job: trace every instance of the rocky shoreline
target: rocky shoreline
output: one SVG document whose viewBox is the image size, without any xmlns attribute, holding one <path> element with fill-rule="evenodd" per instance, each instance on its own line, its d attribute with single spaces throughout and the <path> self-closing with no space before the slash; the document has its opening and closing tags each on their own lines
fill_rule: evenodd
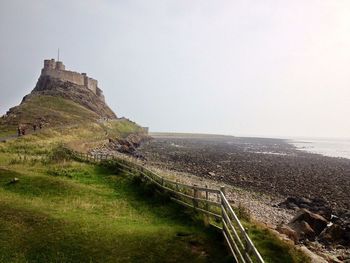
<svg viewBox="0 0 350 263">
<path fill-rule="evenodd" d="M 262 193 L 278 195 L 285 197 L 305 197 L 310 199 L 321 198 L 335 211 L 350 210 L 350 160 L 341 158 L 333 158 L 300 151 L 285 141 L 280 139 L 242 138 L 229 136 L 205 137 L 201 138 L 191 137 L 168 137 L 160 136 L 142 146 L 139 150 L 149 163 L 177 171 L 190 173 L 203 178 L 209 179 Z"/>
<path fill-rule="evenodd" d="M 285 234 L 296 243 L 306 244 L 311 248 L 324 256 L 331 262 L 340 262 L 350 259 L 350 219 L 349 215 L 350 203 L 350 160 L 339 158 L 332 158 L 300 151 L 285 141 L 277 139 L 247 138 L 240 138 L 228 136 L 206 136 L 163 134 L 154 136 L 153 140 L 141 146 L 139 150 L 148 165 L 180 174 L 192 174 L 187 176 L 189 181 L 206 183 L 210 180 L 218 185 L 226 184 L 233 190 L 229 192 L 229 198 L 236 203 L 245 207 L 257 221 L 264 223 L 272 229 L 276 229 Z M 301 216 L 297 213 L 304 209 L 312 213 Z M 312 220 L 316 217 L 321 217 L 321 227 Z M 299 226 L 306 226 L 309 232 L 305 235 L 305 229 Z M 285 232 L 286 227 L 291 231 Z"/>
<path fill-rule="evenodd" d="M 151 139 L 131 136 L 125 140 L 111 140 L 103 148 L 94 150 L 100 153 L 112 153 L 141 164 L 171 179 L 175 179 L 183 183 L 214 187 L 227 186 L 228 197 L 234 206 L 244 208 L 255 221 L 265 224 L 270 229 L 279 231 L 283 237 L 299 245 L 304 245 L 324 258 L 329 262 L 347 262 L 350 258 L 350 219 L 349 215 L 350 181 L 345 179 L 350 178 L 350 160 L 338 158 L 332 158 L 300 151 L 283 140 L 275 139 L 247 138 L 239 138 L 230 136 L 184 135 L 158 135 Z"/>
</svg>

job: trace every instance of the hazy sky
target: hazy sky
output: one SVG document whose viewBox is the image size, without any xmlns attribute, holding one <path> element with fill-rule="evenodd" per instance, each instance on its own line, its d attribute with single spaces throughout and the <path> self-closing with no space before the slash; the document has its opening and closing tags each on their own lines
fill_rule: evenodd
<svg viewBox="0 0 350 263">
<path fill-rule="evenodd" d="M 8 108 L 18 104 L 34 87 L 45 59 L 55 57 L 58 46 L 67 69 L 84 72 L 98 80 L 110 107 L 120 116 L 125 116 L 155 131 L 205 132 L 238 135 L 350 137 L 350 0 L 343 0 L 226 0 L 129 0 L 82 0 L 74 1 L 0 0 L 0 113 L 4 114 Z"/>
</svg>

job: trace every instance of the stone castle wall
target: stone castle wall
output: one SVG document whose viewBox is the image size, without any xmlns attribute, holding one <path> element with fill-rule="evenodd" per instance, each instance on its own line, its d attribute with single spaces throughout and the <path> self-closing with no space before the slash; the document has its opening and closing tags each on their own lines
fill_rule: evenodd
<svg viewBox="0 0 350 263">
<path fill-rule="evenodd" d="M 57 78 L 64 81 L 68 81 L 78 85 L 85 85 L 84 80 L 84 76 L 79 73 L 75 72 L 62 70 L 52 69 L 42 70 L 42 76 L 49 76 L 55 78 Z"/>
<path fill-rule="evenodd" d="M 83 78 L 84 76 L 83 82 L 84 80 L 84 86 L 85 86 L 92 91 L 97 95 L 98 95 L 97 92 L 97 87 L 98 83 L 97 80 L 93 79 L 94 78 L 90 78 L 84 73 L 82 73 Z"/>
<path fill-rule="evenodd" d="M 63 63 L 59 61 L 57 61 L 57 62 L 53 59 L 49 60 L 44 60 L 44 68 L 42 69 L 41 76 L 48 76 L 59 79 L 63 81 L 67 81 L 73 83 L 77 85 L 84 86 L 90 90 L 102 100 L 104 101 L 104 97 L 101 89 L 98 88 L 98 81 L 92 78 L 88 77 L 86 73 L 79 74 L 81 73 L 65 70 L 65 67 Z"/>
</svg>

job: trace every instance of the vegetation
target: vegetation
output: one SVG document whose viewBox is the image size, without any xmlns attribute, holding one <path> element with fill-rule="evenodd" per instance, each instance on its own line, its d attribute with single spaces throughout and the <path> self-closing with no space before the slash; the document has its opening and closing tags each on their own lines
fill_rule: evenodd
<svg viewBox="0 0 350 263">
<path fill-rule="evenodd" d="M 126 138 L 129 134 L 141 132 L 142 128 L 136 124 L 125 119 L 110 121 L 98 121 L 98 116 L 91 111 L 69 100 L 47 96 L 36 96 L 27 101 L 19 109 L 21 118 L 27 122 L 35 121 L 38 117 L 43 117 L 50 121 L 51 128 L 46 128 L 39 132 L 0 144 L 0 262 L 232 262 L 220 234 L 195 222 L 199 217 L 169 201 L 166 196 L 156 194 L 152 185 L 142 185 L 137 178 L 126 174 L 112 166 L 98 166 L 74 161 L 70 154 L 63 145 L 82 151 L 99 144 L 109 137 Z M 268 231 L 250 222 L 242 206 L 239 213 L 244 219 L 250 235 L 267 262 L 308 262 L 303 255 L 281 241 Z M 2 118 L 0 124 L 0 138 L 14 134 L 16 125 L 5 125 Z"/>
<path fill-rule="evenodd" d="M 124 138 L 128 136 L 129 134 L 142 132 L 142 128 L 138 125 L 137 124 L 126 119 L 119 119 L 121 120 L 116 120 L 108 122 L 104 125 L 109 135 L 115 137 L 120 137 Z"/>
<path fill-rule="evenodd" d="M 41 121 L 51 127 L 61 125 L 86 123 L 88 121 L 92 121 L 98 119 L 98 115 L 92 111 L 70 100 L 59 97 L 40 95 L 35 96 L 31 96 L 23 103 L 14 110 L 14 114 L 8 117 L 0 119 L 0 134 L 9 131 L 16 131 L 18 125 L 20 124 L 33 123 Z"/>
<path fill-rule="evenodd" d="M 245 223 L 245 227 L 249 230 L 249 235 L 254 243 L 258 249 L 260 253 L 266 262 L 276 262 L 291 263 L 295 262 L 306 263 L 310 262 L 310 259 L 299 250 L 292 245 L 285 242 L 281 240 L 274 234 L 269 230 L 256 224 L 250 223 Z"/>
<path fill-rule="evenodd" d="M 249 212 L 246 208 L 239 203 L 238 207 L 234 208 L 236 214 L 239 218 L 244 227 L 247 231 L 249 236 L 265 261 L 265 262 L 302 263 L 307 263 L 311 261 L 304 253 L 299 250 L 293 245 L 282 240 L 274 233 L 268 229 L 257 222 L 253 221 Z"/>
<path fill-rule="evenodd" d="M 180 212 L 181 208 L 163 198 L 154 198 L 153 192 L 143 191 L 143 187 L 129 176 L 106 168 L 73 161 L 53 137 L 45 137 L 41 135 L 33 135 L 9 142 L 0 144 L 0 262 L 200 262 L 227 262 L 229 256 L 222 256 L 227 254 L 219 235 L 194 224 L 186 214 Z M 19 178 L 18 183 L 10 183 L 13 178 Z M 46 143 L 46 148 L 39 146 Z"/>
</svg>

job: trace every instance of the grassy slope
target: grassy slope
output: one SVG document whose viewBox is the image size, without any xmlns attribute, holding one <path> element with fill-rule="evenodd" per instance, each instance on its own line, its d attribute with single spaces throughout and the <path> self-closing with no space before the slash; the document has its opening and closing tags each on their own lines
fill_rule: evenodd
<svg viewBox="0 0 350 263">
<path fill-rule="evenodd" d="M 141 128 L 136 124 L 126 120 L 118 120 L 105 123 L 93 122 L 98 118 L 96 114 L 73 102 L 64 99 L 47 96 L 38 96 L 27 101 L 20 108 L 21 118 L 29 123 L 39 117 L 47 117 L 56 128 L 47 128 L 39 133 L 5 143 L 0 144 L 0 262 L 163 262 L 203 262 L 207 261 L 224 262 L 227 251 L 211 241 L 214 235 L 194 226 L 178 209 L 183 209 L 168 203 L 158 202 L 153 198 L 142 195 L 142 188 L 134 184 L 130 178 L 123 174 L 114 174 L 107 170 L 91 165 L 69 161 L 63 162 L 48 162 L 47 157 L 51 155 L 58 144 L 65 143 L 78 150 L 84 150 L 104 140 L 106 136 L 125 137 L 132 132 L 139 132 Z M 246 223 L 251 235 L 267 262 L 306 262 L 305 258 L 264 230 L 252 224 Z M 15 125 L 11 129 L 0 124 L 0 137 L 14 133 Z M 20 178 L 20 182 L 14 186 L 7 183 L 14 177 Z M 67 128 L 61 125 L 75 123 Z M 171 258 L 167 261 L 166 256 Z"/>
<path fill-rule="evenodd" d="M 18 124 L 31 123 L 35 123 L 42 118 L 46 120 L 51 127 L 60 125 L 73 124 L 81 124 L 98 119 L 98 115 L 90 110 L 72 101 L 64 99 L 60 97 L 46 96 L 41 95 L 39 96 L 34 96 L 29 98 L 16 109 L 16 115 L 8 119 L 0 119 L 0 136 L 10 133 L 16 133 L 16 131 Z"/>
<path fill-rule="evenodd" d="M 0 138 L 4 138 L 12 135 L 16 135 L 18 124 L 33 123 L 37 122 L 42 118 L 49 122 L 45 126 L 44 137 L 48 135 L 56 141 L 60 141 L 69 142 L 71 146 L 78 150 L 85 150 L 89 147 L 92 147 L 108 137 L 117 137 L 121 138 L 125 137 L 131 133 L 139 132 L 143 129 L 135 123 L 125 119 L 119 120 L 112 120 L 108 122 L 100 122 L 97 114 L 86 108 L 72 101 L 58 97 L 38 95 L 29 98 L 16 109 L 16 116 L 11 116 L 7 118 L 0 118 Z M 31 133 L 31 127 L 29 127 L 27 133 Z M 29 149 L 32 147 L 26 147 Z"/>
<path fill-rule="evenodd" d="M 222 262 L 226 260 L 227 251 L 221 247 L 222 241 L 216 241 L 217 236 L 200 227 L 195 227 L 188 217 L 184 217 L 183 208 L 147 195 L 143 195 L 143 188 L 136 184 L 130 177 L 123 174 L 116 174 L 103 168 L 79 162 L 54 160 L 56 145 L 84 137 L 94 139 L 102 135 L 100 127 L 94 125 L 88 128 L 73 127 L 71 132 L 64 129 L 60 132 L 49 130 L 12 141 L 0 144 L 0 262 L 77 262 L 81 261 L 103 262 Z M 307 262 L 302 254 L 280 241 L 267 231 L 250 223 L 246 223 L 249 233 L 267 262 Z M 13 177 L 19 177 L 20 183 L 13 185 L 7 184 Z M 171 258 L 167 261 L 167 255 Z"/>
<path fill-rule="evenodd" d="M 45 156 L 52 156 L 57 137 L 46 137 L 44 133 L 0 144 L 0 262 L 196 262 L 224 262 L 226 252 L 220 244 L 213 241 L 216 235 L 196 226 L 181 213 L 179 207 L 161 199 L 151 198 L 143 193 L 142 188 L 129 177 L 122 173 L 115 174 L 104 168 L 72 161 L 53 161 Z M 21 180 L 16 184 L 7 184 L 15 176 Z M 49 146 L 44 149 L 43 144 Z"/>
</svg>

